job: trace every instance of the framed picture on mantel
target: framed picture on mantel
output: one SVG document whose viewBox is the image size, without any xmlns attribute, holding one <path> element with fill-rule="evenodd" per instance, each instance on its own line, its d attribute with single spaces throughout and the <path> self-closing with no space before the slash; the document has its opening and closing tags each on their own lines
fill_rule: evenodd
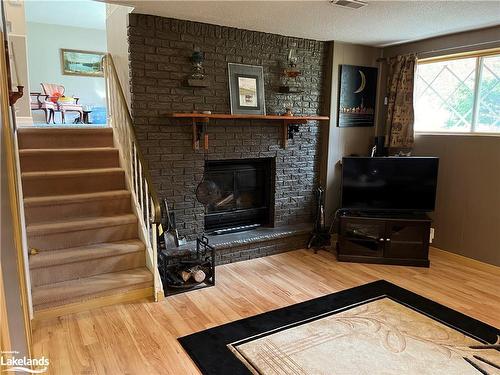
<svg viewBox="0 0 500 375">
<path fill-rule="evenodd" d="M 228 64 L 229 84 L 231 110 L 231 114 L 249 114 L 266 115 L 265 106 L 264 87 L 263 70 L 262 66 L 256 66 L 230 63 Z"/>
<path fill-rule="evenodd" d="M 340 65 L 339 70 L 339 88 L 338 111 L 338 118 L 337 127 L 369 127 L 374 125 L 376 99 L 377 79 L 377 68 L 348 65 Z"/>
</svg>

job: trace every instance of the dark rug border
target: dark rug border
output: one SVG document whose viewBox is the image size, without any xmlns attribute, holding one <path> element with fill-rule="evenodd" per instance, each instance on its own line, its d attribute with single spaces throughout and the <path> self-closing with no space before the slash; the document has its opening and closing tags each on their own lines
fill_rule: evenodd
<svg viewBox="0 0 500 375">
<path fill-rule="evenodd" d="M 229 323 L 179 338 L 180 343 L 204 375 L 233 374 L 250 374 L 249 370 L 231 351 L 226 345 L 234 342 L 307 319 L 336 310 L 363 303 L 365 301 L 379 298 L 384 296 L 392 299 L 430 317 L 483 343 L 495 343 L 500 333 L 499 329 L 463 314 L 403 288 L 384 280 L 380 280 L 359 286 L 254 316 Z"/>
</svg>

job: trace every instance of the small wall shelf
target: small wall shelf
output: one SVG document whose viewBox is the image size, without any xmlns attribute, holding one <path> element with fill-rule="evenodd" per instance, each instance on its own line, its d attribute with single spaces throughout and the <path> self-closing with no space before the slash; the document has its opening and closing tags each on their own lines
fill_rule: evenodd
<svg viewBox="0 0 500 375">
<path fill-rule="evenodd" d="M 189 87 L 200 88 L 206 88 L 211 86 L 210 81 L 206 80 L 188 79 L 185 82 L 185 86 Z"/>
<path fill-rule="evenodd" d="M 282 126 L 283 148 L 287 147 L 289 139 L 293 139 L 293 135 L 299 130 L 298 126 L 301 124 L 305 124 L 309 121 L 329 121 L 329 116 L 295 116 L 273 115 L 259 115 L 237 114 L 215 114 L 193 113 L 171 113 L 167 117 L 183 119 L 191 119 L 191 123 L 193 130 L 193 149 L 195 150 L 199 149 L 201 137 L 203 133 L 204 143 L 204 149 L 208 151 L 208 135 L 206 131 L 206 127 L 209 123 L 210 119 L 231 120 L 265 120 L 269 121 L 269 126 L 274 126 L 278 125 Z M 233 123 L 232 125 L 238 125 Z"/>
</svg>

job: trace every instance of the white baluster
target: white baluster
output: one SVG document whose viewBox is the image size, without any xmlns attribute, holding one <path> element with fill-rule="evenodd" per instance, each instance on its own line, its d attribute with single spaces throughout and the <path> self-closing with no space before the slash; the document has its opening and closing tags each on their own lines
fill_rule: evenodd
<svg viewBox="0 0 500 375">
<path fill-rule="evenodd" d="M 141 213 L 144 218 L 144 206 L 143 185 L 142 166 L 141 162 L 140 164 L 139 162 L 139 182 L 140 200 L 139 198 Z"/>
<path fill-rule="evenodd" d="M 129 167 L 128 175 L 132 185 L 133 183 L 133 173 L 132 175 L 133 167 L 133 158 L 135 143 L 132 148 L 131 146 L 129 149 L 130 153 L 129 151 L 128 169 Z"/>
<path fill-rule="evenodd" d="M 135 144 L 133 146 L 134 164 L 134 192 L 136 196 L 136 200 L 137 199 L 138 185 L 138 177 L 137 158 L 137 152 Z"/>
<path fill-rule="evenodd" d="M 154 279 L 154 290 L 155 288 L 154 299 L 157 303 L 158 301 L 157 293 L 160 289 L 157 283 L 157 278 L 158 268 L 157 259 L 158 255 L 157 254 L 158 250 L 157 245 L 157 224 L 153 224 L 152 235 L 151 234 L 152 240 L 152 241 L 151 247 L 153 252 L 153 269 L 155 270 Z"/>
<path fill-rule="evenodd" d="M 151 225 L 150 218 L 150 209 L 149 190 L 147 181 L 145 181 L 145 191 L 146 205 L 145 210 L 146 216 L 145 221 L 146 219 L 146 224 L 148 235 L 150 232 L 150 223 Z"/>
<path fill-rule="evenodd" d="M 154 206 L 154 202 L 152 197 L 150 197 L 150 212 L 151 222 L 157 222 L 155 221 L 159 218 L 156 218 L 155 213 Z"/>
</svg>

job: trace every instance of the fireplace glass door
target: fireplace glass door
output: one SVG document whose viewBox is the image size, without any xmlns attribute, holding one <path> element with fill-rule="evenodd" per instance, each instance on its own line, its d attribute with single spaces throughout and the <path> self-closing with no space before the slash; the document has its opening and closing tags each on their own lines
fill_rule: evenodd
<svg viewBox="0 0 500 375">
<path fill-rule="evenodd" d="M 205 230 L 211 230 L 226 229 L 244 225 L 260 224 L 265 225 L 270 223 L 271 177 L 272 159 L 249 159 L 235 160 L 207 161 L 205 167 L 205 180 L 213 182 L 216 190 L 215 196 L 217 197 L 214 202 L 208 205 L 205 217 Z"/>
</svg>

